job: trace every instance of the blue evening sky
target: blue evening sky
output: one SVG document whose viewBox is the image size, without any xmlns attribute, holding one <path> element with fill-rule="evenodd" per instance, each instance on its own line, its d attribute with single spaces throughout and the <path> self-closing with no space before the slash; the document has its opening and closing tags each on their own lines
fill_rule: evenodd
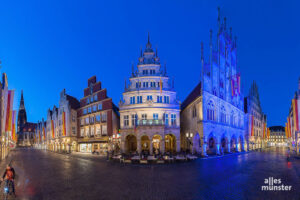
<svg viewBox="0 0 300 200">
<path fill-rule="evenodd" d="M 124 79 L 130 77 L 132 61 L 136 65 L 141 45 L 144 49 L 147 39 L 147 33 L 150 32 L 151 42 L 154 47 L 158 47 L 159 55 L 162 63 L 166 62 L 169 75 L 174 77 L 179 99 L 183 100 L 199 81 L 200 73 L 200 44 L 203 40 L 207 53 L 209 40 L 209 31 L 212 27 L 216 33 L 217 19 L 217 7 L 221 6 L 221 15 L 227 17 L 227 25 L 233 27 L 233 32 L 238 38 L 238 60 L 242 75 L 243 90 L 247 95 L 252 80 L 257 81 L 263 110 L 268 115 L 268 125 L 284 125 L 291 101 L 298 84 L 298 78 L 300 74 L 300 42 L 299 9 L 300 5 L 299 1 L 263 0 L 235 1 L 231 0 L 223 1 L 202 1 L 198 0 L 190 1 L 166 1 L 103 1 L 95 0 L 85 1 L 67 0 L 63 1 L 59 0 L 43 1 L 38 0 L 24 1 L 17 0 L 11 1 L 1 1 L 0 12 L 0 58 L 2 62 L 1 72 L 7 72 L 9 86 L 17 90 L 16 99 L 19 103 L 21 89 L 23 88 L 28 120 L 34 122 L 46 116 L 48 108 L 58 104 L 59 94 L 62 89 L 66 88 L 67 93 L 79 99 L 83 97 L 83 90 L 87 85 L 87 79 L 95 74 L 104 87 L 108 89 L 108 94 L 117 105 L 124 89 Z"/>
</svg>

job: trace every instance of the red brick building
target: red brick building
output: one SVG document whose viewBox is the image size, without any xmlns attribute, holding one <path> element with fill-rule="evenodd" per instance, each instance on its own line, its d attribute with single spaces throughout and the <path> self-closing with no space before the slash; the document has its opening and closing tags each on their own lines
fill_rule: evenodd
<svg viewBox="0 0 300 200">
<path fill-rule="evenodd" d="M 84 97 L 80 101 L 80 107 L 77 112 L 78 120 L 78 151 L 83 152 L 98 152 L 105 155 L 107 150 L 111 150 L 112 146 L 111 147 L 113 136 L 118 134 L 119 126 L 119 115 L 118 108 L 114 104 L 111 98 L 107 96 L 107 90 L 101 87 L 101 82 L 96 80 L 96 75 L 88 79 L 88 87 L 84 89 Z"/>
</svg>

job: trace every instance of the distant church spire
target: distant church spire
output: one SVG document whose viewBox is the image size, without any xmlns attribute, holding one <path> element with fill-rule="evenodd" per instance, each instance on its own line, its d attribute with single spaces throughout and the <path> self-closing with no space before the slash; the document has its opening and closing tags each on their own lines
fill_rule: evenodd
<svg viewBox="0 0 300 200">
<path fill-rule="evenodd" d="M 21 90 L 21 97 L 19 111 L 21 109 L 25 109 L 24 100 L 23 94 L 23 90 Z"/>
<path fill-rule="evenodd" d="M 23 93 L 23 89 L 21 92 L 21 97 L 19 109 L 18 114 L 18 118 L 17 131 L 20 132 L 23 127 L 27 122 L 27 116 L 25 107 Z"/>
</svg>

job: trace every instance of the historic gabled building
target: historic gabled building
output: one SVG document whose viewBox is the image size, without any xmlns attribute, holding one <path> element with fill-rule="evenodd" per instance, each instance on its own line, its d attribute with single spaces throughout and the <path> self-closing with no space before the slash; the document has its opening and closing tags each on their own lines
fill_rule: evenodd
<svg viewBox="0 0 300 200">
<path fill-rule="evenodd" d="M 42 117 L 42 120 L 37 122 L 35 131 L 34 142 L 34 146 L 37 148 L 42 149 L 46 149 L 47 145 L 46 144 L 46 123 Z"/>
<path fill-rule="evenodd" d="M 114 104 L 111 98 L 107 96 L 107 90 L 101 87 L 101 82 L 96 80 L 96 76 L 92 76 L 88 81 L 88 87 L 84 89 L 84 97 L 80 101 L 80 107 L 78 110 L 78 129 L 80 130 L 78 134 L 78 151 L 83 152 L 97 152 L 102 155 L 106 155 L 106 152 L 112 150 L 112 142 L 113 136 L 118 134 L 119 126 L 119 115 L 118 108 Z"/>
<path fill-rule="evenodd" d="M 294 97 L 291 102 L 291 104 L 288 115 L 287 120 L 286 127 L 286 131 L 287 133 L 289 146 L 298 153 L 300 153 L 300 108 L 300 79 L 299 77 L 298 84 L 298 89 L 295 93 Z"/>
<path fill-rule="evenodd" d="M 244 100 L 244 105 L 246 128 L 246 132 L 247 136 L 249 139 L 249 149 L 252 150 L 266 147 L 267 143 L 267 117 L 262 111 L 259 95 L 258 88 L 256 82 L 253 82 L 250 89 L 249 94 Z"/>
<path fill-rule="evenodd" d="M 241 90 L 240 79 L 240 72 L 237 63 L 237 47 L 236 40 L 232 35 L 232 29 L 227 28 L 226 23 L 226 17 L 221 21 L 219 13 L 218 20 L 218 30 L 216 34 L 216 44 L 213 43 L 213 34 L 210 30 L 209 58 L 205 61 L 203 50 L 203 42 L 201 45 L 201 63 L 202 73 L 200 82 L 187 97 L 182 104 L 181 121 L 181 129 L 182 147 L 189 151 L 196 153 L 200 153 L 204 156 L 208 154 L 217 154 L 236 151 L 243 151 L 247 149 L 247 139 L 245 135 L 245 130 L 244 98 Z"/>
<path fill-rule="evenodd" d="M 269 139 L 268 141 L 270 146 L 285 146 L 287 145 L 286 141 L 287 137 L 286 136 L 285 127 L 281 126 L 271 126 L 273 127 L 269 127 L 270 133 Z"/>
<path fill-rule="evenodd" d="M 59 107 L 54 106 L 52 110 L 48 109 L 46 124 L 46 134 L 45 138 L 47 138 L 47 144 L 45 144 L 49 150 L 68 153 L 72 152 L 77 151 L 77 137 L 78 133 L 77 116 L 77 109 L 79 109 L 80 105 L 79 101 L 74 97 L 67 95 L 65 89 L 60 93 Z"/>
<path fill-rule="evenodd" d="M 144 50 L 139 57 L 136 72 L 133 65 L 132 74 L 127 85 L 125 81 L 125 90 L 123 94 L 123 99 L 119 102 L 120 114 L 121 149 L 124 153 L 137 152 L 147 152 L 151 154 L 154 152 L 173 152 L 180 151 L 180 106 L 174 86 L 174 82 L 167 74 L 166 68 L 161 68 L 160 60 L 157 54 L 157 49 L 154 53 L 148 34 L 148 41 Z"/>
<path fill-rule="evenodd" d="M 36 123 L 28 122 L 27 121 L 27 117 L 24 100 L 23 93 L 23 89 L 21 92 L 20 107 L 19 105 L 18 118 L 17 131 L 18 139 L 17 144 L 18 146 L 29 147 L 33 146 L 35 142 L 34 139 L 35 134 L 37 125 Z"/>
</svg>

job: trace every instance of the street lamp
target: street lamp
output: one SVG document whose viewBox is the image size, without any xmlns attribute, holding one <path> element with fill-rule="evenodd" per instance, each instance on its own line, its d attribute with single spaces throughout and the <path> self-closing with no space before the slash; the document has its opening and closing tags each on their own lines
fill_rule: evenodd
<svg viewBox="0 0 300 200">
<path fill-rule="evenodd" d="M 193 137 L 193 133 L 186 133 L 186 136 L 188 144 L 188 148 L 187 147 L 186 152 L 187 150 L 188 149 L 190 150 L 190 144 L 192 144 L 191 140 Z"/>
</svg>

